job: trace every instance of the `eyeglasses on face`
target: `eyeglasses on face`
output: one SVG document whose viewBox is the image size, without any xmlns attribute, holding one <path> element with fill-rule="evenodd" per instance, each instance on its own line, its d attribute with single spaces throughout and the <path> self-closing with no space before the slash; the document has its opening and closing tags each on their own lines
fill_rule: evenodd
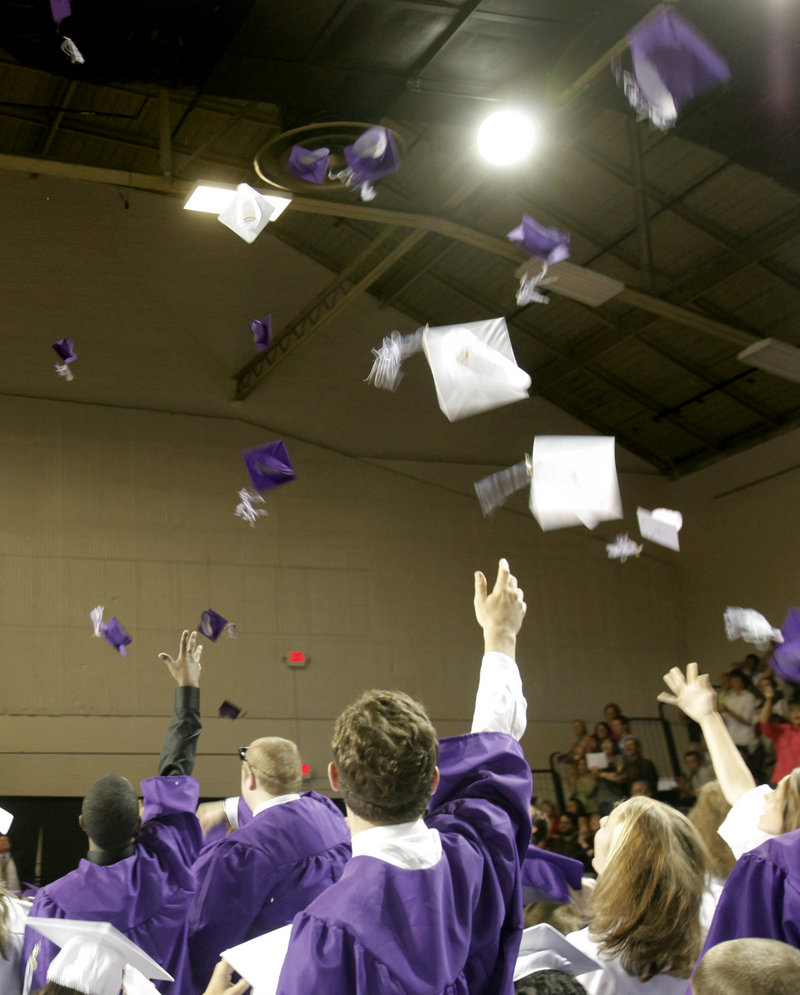
<svg viewBox="0 0 800 995">
<path fill-rule="evenodd" d="M 240 759 L 244 762 L 246 762 L 246 753 L 249 747 L 245 746 L 238 748 L 238 755 Z"/>
</svg>

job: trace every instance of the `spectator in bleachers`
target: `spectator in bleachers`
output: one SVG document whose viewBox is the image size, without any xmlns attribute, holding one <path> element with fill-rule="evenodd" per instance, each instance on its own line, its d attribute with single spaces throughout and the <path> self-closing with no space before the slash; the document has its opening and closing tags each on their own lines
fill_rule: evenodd
<svg viewBox="0 0 800 995">
<path fill-rule="evenodd" d="M 604 739 L 611 738 L 611 729 L 609 724 L 604 721 L 596 723 L 593 735 L 598 745 L 601 744 Z"/>
<path fill-rule="evenodd" d="M 596 743 L 593 737 L 588 734 L 586 723 L 580 719 L 574 719 L 571 724 L 572 734 L 574 738 L 569 750 L 567 752 L 574 757 L 576 750 L 580 749 L 581 753 L 591 752 L 592 749 L 596 748 Z"/>
<path fill-rule="evenodd" d="M 615 703 L 609 703 L 604 708 L 604 716 L 605 720 L 609 725 L 614 719 L 618 718 L 622 715 L 620 707 Z"/>
<path fill-rule="evenodd" d="M 658 772 L 653 762 L 642 756 L 640 741 L 632 736 L 627 736 L 621 743 L 622 750 L 627 755 L 628 763 L 625 769 L 625 786 L 628 794 L 632 794 L 631 788 L 635 781 L 644 781 L 647 785 L 650 795 L 654 796 L 657 790 Z"/>
<path fill-rule="evenodd" d="M 761 734 L 774 743 L 776 759 L 772 781 L 778 782 L 796 767 L 800 766 L 800 703 L 793 703 L 788 708 L 788 723 L 772 721 L 772 704 L 774 693 L 773 687 L 766 685 L 765 698 L 759 717 Z"/>
<path fill-rule="evenodd" d="M 538 808 L 545 816 L 549 822 L 548 836 L 557 836 L 559 832 L 559 828 L 560 812 L 558 806 L 552 801 L 546 798 L 539 801 Z"/>
<path fill-rule="evenodd" d="M 610 721 L 611 733 L 613 739 L 618 743 L 622 741 L 626 736 L 630 735 L 630 727 L 627 718 L 623 716 L 617 716 Z"/>
<path fill-rule="evenodd" d="M 597 793 L 598 789 L 597 778 L 592 776 L 589 771 L 586 757 L 582 756 L 577 762 L 576 779 L 572 797 L 578 800 L 587 814 L 599 812 L 599 805 L 597 799 Z"/>
<path fill-rule="evenodd" d="M 739 669 L 730 670 L 730 693 L 726 695 L 723 702 L 718 704 L 719 711 L 732 739 L 750 767 L 757 780 L 760 772 L 753 769 L 752 760 L 758 741 L 756 731 L 757 709 L 757 700 L 754 694 L 746 688 L 746 675 Z"/>
<path fill-rule="evenodd" d="M 601 743 L 602 751 L 605 755 L 606 765 L 602 768 L 590 768 L 590 775 L 596 778 L 597 786 L 597 800 L 599 811 L 605 815 L 609 814 L 614 804 L 625 796 L 626 790 L 625 785 L 626 781 L 625 770 L 627 766 L 627 760 L 620 752 L 615 741 L 609 737 Z"/>
<path fill-rule="evenodd" d="M 706 762 L 705 755 L 698 749 L 689 749 L 684 756 L 685 772 L 683 793 L 691 798 L 696 798 L 701 788 L 715 779 L 715 774 L 712 766 Z"/>
<path fill-rule="evenodd" d="M 630 788 L 630 797 L 654 797 L 646 780 L 636 780 L 631 783 Z"/>
</svg>

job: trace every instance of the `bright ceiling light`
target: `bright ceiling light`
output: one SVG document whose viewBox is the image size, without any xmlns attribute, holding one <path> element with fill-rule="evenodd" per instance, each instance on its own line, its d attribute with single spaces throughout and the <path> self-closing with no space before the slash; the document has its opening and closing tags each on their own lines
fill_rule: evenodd
<svg viewBox="0 0 800 995">
<path fill-rule="evenodd" d="M 494 165 L 509 165 L 523 159 L 531 152 L 539 132 L 538 124 L 529 116 L 521 112 L 513 110 L 503 110 L 492 113 L 485 119 L 478 130 L 477 141 L 479 152 L 484 159 Z"/>
<path fill-rule="evenodd" d="M 196 186 L 184 205 L 184 209 L 220 215 L 233 203 L 237 195 L 237 187 L 227 184 L 218 184 L 207 182 L 200 182 Z M 272 209 L 269 220 L 274 222 L 291 202 L 291 198 L 266 193 L 261 195 L 269 204 Z"/>
</svg>

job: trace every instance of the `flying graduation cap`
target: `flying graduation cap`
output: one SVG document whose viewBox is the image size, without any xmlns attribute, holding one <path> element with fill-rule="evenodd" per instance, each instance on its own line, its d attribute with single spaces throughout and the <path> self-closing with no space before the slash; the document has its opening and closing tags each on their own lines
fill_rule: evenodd
<svg viewBox="0 0 800 995">
<path fill-rule="evenodd" d="M 641 507 L 637 507 L 637 516 L 639 530 L 642 538 L 676 551 L 680 549 L 678 533 L 682 527 L 683 521 L 681 513 L 670 509 L 658 508 L 649 511 Z"/>
<path fill-rule="evenodd" d="M 474 485 L 485 516 L 490 516 L 512 493 L 530 485 L 529 508 L 544 532 L 581 524 L 592 530 L 600 522 L 622 518 L 622 507 L 615 465 L 614 437 L 592 436 L 537 436 L 534 440 L 532 454 L 516 465 L 485 478 Z"/>
<path fill-rule="evenodd" d="M 518 245 L 526 252 L 543 263 L 541 271 L 535 275 L 523 274 L 517 293 L 516 302 L 520 307 L 532 303 L 548 303 L 550 298 L 538 291 L 537 286 L 553 282 L 554 278 L 546 278 L 549 265 L 562 261 L 569 258 L 569 249 L 570 235 L 553 228 L 545 227 L 527 214 L 523 214 L 522 223 L 506 235 L 508 240 Z"/>
<path fill-rule="evenodd" d="M 264 319 L 257 319 L 250 322 L 250 326 L 257 352 L 261 353 L 267 350 L 271 344 L 271 315 L 267 315 Z"/>
<path fill-rule="evenodd" d="M 296 144 L 291 150 L 286 166 L 286 171 L 293 176 L 311 183 L 322 184 L 326 183 L 331 150 L 327 147 L 311 150 Z"/>
<path fill-rule="evenodd" d="M 269 221 L 275 209 L 266 199 L 263 195 L 247 184 L 243 183 L 237 186 L 236 195 L 227 207 L 218 216 L 219 221 L 248 243 L 252 243 L 264 229 Z"/>
<path fill-rule="evenodd" d="M 403 337 L 397 331 L 385 338 L 380 349 L 372 349 L 375 360 L 367 381 L 377 387 L 394 391 L 402 378 L 401 365 L 406 357 L 420 351 L 425 353 L 432 373 L 440 408 L 450 422 L 527 398 L 531 380 L 529 375 L 517 366 L 505 319 L 501 317 L 483 321 L 421 329 Z"/>
<path fill-rule="evenodd" d="M 228 636 L 235 638 L 238 634 L 235 624 L 230 622 L 220 614 L 210 608 L 201 613 L 201 620 L 198 627 L 204 636 L 215 643 L 219 637 L 223 632 L 227 632 Z"/>
<path fill-rule="evenodd" d="M 348 168 L 329 175 L 331 179 L 338 179 L 348 187 L 358 187 L 363 201 L 372 201 L 376 195 L 373 182 L 397 171 L 402 164 L 396 142 L 391 132 L 384 127 L 374 126 L 362 133 L 352 145 L 345 146 L 344 153 Z"/>
<path fill-rule="evenodd" d="M 107 623 L 103 621 L 104 606 L 98 606 L 89 613 L 92 620 L 95 636 L 105 638 L 107 642 L 125 658 L 126 654 L 125 646 L 132 644 L 132 638 L 114 615 Z"/>
<path fill-rule="evenodd" d="M 62 361 L 59 363 L 55 364 L 55 369 L 58 374 L 65 377 L 69 382 L 74 379 L 72 372 L 69 367 L 69 364 L 75 361 L 78 357 L 74 350 L 74 343 L 72 339 L 68 337 L 59 340 L 52 345 L 52 347 Z"/>
<path fill-rule="evenodd" d="M 281 439 L 277 441 L 243 451 L 242 455 L 254 489 L 260 492 L 290 482 L 296 478 L 296 473 L 290 462 L 285 445 Z"/>
<path fill-rule="evenodd" d="M 606 544 L 607 558 L 624 563 L 630 558 L 638 558 L 642 551 L 642 545 L 638 544 L 626 533 L 617 535 L 615 539 L 612 543 Z"/>
<path fill-rule="evenodd" d="M 224 700 L 218 709 L 218 716 L 235 720 L 243 712 L 239 707 L 227 700 Z"/>
<path fill-rule="evenodd" d="M 730 71 L 724 59 L 690 23 L 679 15 L 672 4 L 660 4 L 628 33 L 628 39 L 634 72 L 622 71 L 617 59 L 613 67 L 618 80 L 640 119 L 649 118 L 655 127 L 665 131 L 674 125 L 680 108 L 694 97 L 730 79 Z"/>
<path fill-rule="evenodd" d="M 173 982 L 172 976 L 138 946 L 108 922 L 63 919 L 31 916 L 26 921 L 27 926 L 62 948 L 47 968 L 47 981 L 91 995 L 118 995 L 123 984 L 127 995 L 149 995 L 158 992 L 147 978 Z"/>
<path fill-rule="evenodd" d="M 781 630 L 774 628 L 762 614 L 752 609 L 737 607 L 727 607 L 724 614 L 724 620 L 727 638 L 733 640 L 740 638 L 762 650 L 767 648 L 772 642 L 781 643 L 785 640 Z"/>
<path fill-rule="evenodd" d="M 788 611 L 781 630 L 782 642 L 775 646 L 770 661 L 770 666 L 777 675 L 786 682 L 794 684 L 800 684 L 800 609 L 791 606 Z"/>
<path fill-rule="evenodd" d="M 14 818 L 13 814 L 2 808 L 0 808 L 0 835 L 6 835 L 12 823 Z"/>
</svg>

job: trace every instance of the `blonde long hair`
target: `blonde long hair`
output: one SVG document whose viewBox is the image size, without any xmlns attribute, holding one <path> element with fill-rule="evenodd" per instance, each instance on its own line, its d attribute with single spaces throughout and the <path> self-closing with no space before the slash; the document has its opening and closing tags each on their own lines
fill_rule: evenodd
<svg viewBox="0 0 800 995">
<path fill-rule="evenodd" d="M 621 967 L 644 983 L 660 973 L 683 977 L 690 975 L 701 949 L 702 937 L 699 913 L 710 860 L 705 845 L 694 827 L 679 811 L 651 798 L 640 796 L 631 799 L 618 809 L 613 826 L 606 864 L 599 877 L 591 904 L 593 918 L 588 929 L 604 955 L 620 957 Z"/>
</svg>

